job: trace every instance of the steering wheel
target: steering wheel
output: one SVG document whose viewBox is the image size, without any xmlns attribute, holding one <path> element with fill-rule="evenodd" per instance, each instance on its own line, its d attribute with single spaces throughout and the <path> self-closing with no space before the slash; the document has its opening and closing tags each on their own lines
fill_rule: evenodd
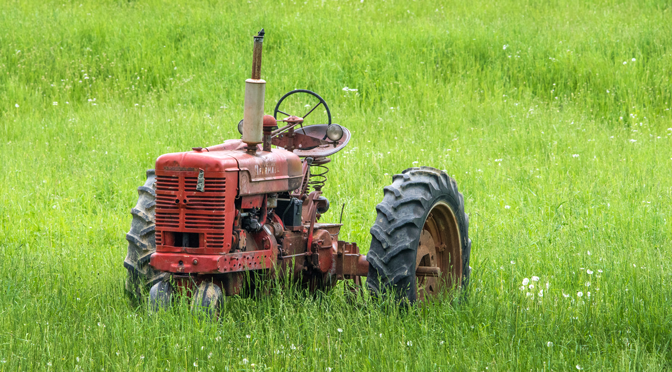
<svg viewBox="0 0 672 372">
<path fill-rule="evenodd" d="M 281 110 L 280 107 L 283 101 L 290 96 L 296 94 L 306 94 L 311 95 L 317 98 L 320 101 L 314 106 L 304 115 L 298 117 L 305 119 L 309 115 L 317 108 L 321 105 L 323 105 L 326 111 L 328 119 L 328 125 L 331 126 L 332 122 L 330 111 L 328 106 L 325 100 L 315 92 L 308 90 L 301 89 L 297 89 L 289 92 L 282 96 L 278 102 L 274 110 L 274 118 L 278 120 L 278 112 L 288 117 L 293 116 L 299 116 L 292 114 L 288 113 Z"/>
</svg>

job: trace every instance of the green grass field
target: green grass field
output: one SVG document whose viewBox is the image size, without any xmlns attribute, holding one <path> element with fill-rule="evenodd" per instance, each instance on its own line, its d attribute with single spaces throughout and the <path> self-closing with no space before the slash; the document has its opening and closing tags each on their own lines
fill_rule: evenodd
<svg viewBox="0 0 672 372">
<path fill-rule="evenodd" d="M 497 1 L 479 3 L 455 1 L 327 0 L 257 2 L 125 0 L 6 1 L 0 9 L 0 371 L 145 371 L 314 371 L 467 370 L 472 371 L 668 370 L 672 369 L 672 4 L 668 1 Z M 237 138 L 236 124 L 242 117 L 244 82 L 251 70 L 252 34 L 266 28 L 262 77 L 267 80 L 267 112 L 284 92 L 297 88 L 316 90 L 329 102 L 336 121 L 354 132 L 348 148 L 334 156 L 325 192 L 334 207 L 346 202 L 342 237 L 367 249 L 376 206 L 393 174 L 412 166 L 426 165 L 447 170 L 457 181 L 471 219 L 473 279 L 465 302 L 442 301 L 404 311 L 382 309 L 366 298 L 351 305 L 340 290 L 316 298 L 299 293 L 277 293 L 261 300 L 229 298 L 219 322 L 199 320 L 184 302 L 156 316 L 128 301 L 124 294 L 126 239 L 137 189 L 159 155 Z M 324 218 L 336 222 L 341 208 L 333 208 Z"/>
</svg>

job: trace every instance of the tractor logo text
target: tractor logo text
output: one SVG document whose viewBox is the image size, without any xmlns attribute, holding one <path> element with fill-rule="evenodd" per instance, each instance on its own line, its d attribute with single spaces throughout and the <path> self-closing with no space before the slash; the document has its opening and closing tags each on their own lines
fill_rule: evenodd
<svg viewBox="0 0 672 372">
<path fill-rule="evenodd" d="M 271 164 L 267 165 L 255 165 L 255 171 L 257 175 L 268 175 L 275 174 L 277 171 L 275 164 Z"/>
</svg>

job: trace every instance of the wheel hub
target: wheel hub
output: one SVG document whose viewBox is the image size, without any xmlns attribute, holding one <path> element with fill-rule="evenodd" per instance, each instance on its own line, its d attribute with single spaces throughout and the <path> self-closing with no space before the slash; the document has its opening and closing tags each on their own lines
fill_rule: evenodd
<svg viewBox="0 0 672 372">
<path fill-rule="evenodd" d="M 416 279 L 418 300 L 423 301 L 428 298 L 437 296 L 442 290 L 452 288 L 455 284 L 459 284 L 459 280 L 462 276 L 461 260 L 462 260 L 459 229 L 455 215 L 447 204 L 440 202 L 432 207 L 423 227 L 418 246 L 416 258 Z M 430 268 L 438 269 L 438 275 L 429 275 L 423 274 L 432 270 Z M 423 270 L 417 269 L 423 266 Z"/>
</svg>

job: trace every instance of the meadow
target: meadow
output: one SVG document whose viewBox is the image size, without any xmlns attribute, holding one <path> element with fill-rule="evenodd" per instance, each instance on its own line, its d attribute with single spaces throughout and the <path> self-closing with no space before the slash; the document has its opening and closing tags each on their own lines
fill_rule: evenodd
<svg viewBox="0 0 672 372">
<path fill-rule="evenodd" d="M 672 4 L 668 1 L 495 0 L 488 2 L 368 0 L 248 1 L 197 0 L 89 0 L 33 1 L 5 0 L 0 11 L 0 371 L 417 371 L 560 371 L 581 370 L 663 371 L 672 369 Z M 456 179 L 470 217 L 472 278 L 463 301 L 442 300 L 403 311 L 384 307 L 365 296 L 350 302 L 341 288 L 320 296 L 281 290 L 261 299 L 229 298 L 218 322 L 193 316 L 183 301 L 166 313 L 151 314 L 124 295 L 126 240 L 137 190 L 158 156 L 239 137 L 235 126 L 242 117 L 244 82 L 251 70 L 252 34 L 266 28 L 262 76 L 267 82 L 267 112 L 286 91 L 299 88 L 315 90 L 328 101 L 335 121 L 353 131 L 349 147 L 334 156 L 325 193 L 334 206 L 345 206 L 341 239 L 357 242 L 366 252 L 377 205 L 393 174 L 421 164 L 445 170 Z M 332 208 L 325 220 L 338 222 L 340 208 Z"/>
</svg>

